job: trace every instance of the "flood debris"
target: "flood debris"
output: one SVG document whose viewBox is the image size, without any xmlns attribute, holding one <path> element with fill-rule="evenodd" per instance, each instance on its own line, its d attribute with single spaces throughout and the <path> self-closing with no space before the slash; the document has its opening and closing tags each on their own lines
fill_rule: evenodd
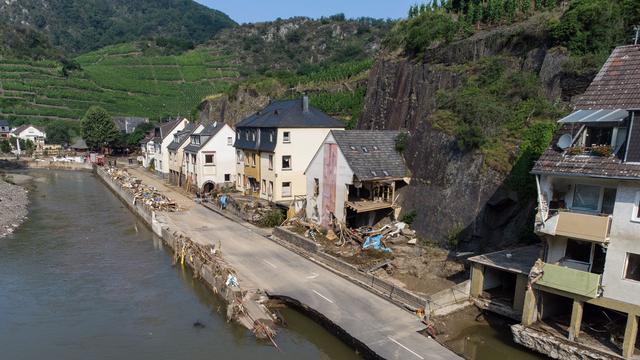
<svg viewBox="0 0 640 360">
<path fill-rule="evenodd" d="M 26 218 L 27 214 L 27 208 L 28 200 L 27 191 L 20 186 L 11 184 L 0 179 L 0 238 L 13 233 Z"/>
<path fill-rule="evenodd" d="M 139 202 L 152 209 L 158 211 L 165 211 L 174 212 L 180 210 L 176 203 L 167 197 L 158 190 L 152 186 L 145 185 L 141 180 L 128 173 L 126 169 L 111 168 L 107 168 L 106 171 L 109 176 L 119 185 L 127 191 L 134 195 L 134 205 Z"/>
</svg>

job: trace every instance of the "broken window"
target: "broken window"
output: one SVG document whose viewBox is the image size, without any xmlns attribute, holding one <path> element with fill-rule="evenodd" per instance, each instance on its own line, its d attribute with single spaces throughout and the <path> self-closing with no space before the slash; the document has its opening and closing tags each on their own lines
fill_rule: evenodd
<svg viewBox="0 0 640 360">
<path fill-rule="evenodd" d="M 286 155 L 282 157 L 282 169 L 285 170 L 290 170 L 291 168 L 291 156 L 287 155 Z"/>
<path fill-rule="evenodd" d="M 572 208 L 578 210 L 596 212 L 599 210 L 599 206 L 600 196 L 601 187 L 597 186 L 576 184 L 574 193 L 573 204 Z"/>
<path fill-rule="evenodd" d="M 319 196 L 319 180 L 318 178 L 314 178 L 314 190 L 313 192 L 315 197 Z"/>
<path fill-rule="evenodd" d="M 205 164 L 209 165 L 213 165 L 214 163 L 214 154 L 205 154 Z"/>
<path fill-rule="evenodd" d="M 291 182 L 283 182 L 282 185 L 282 196 L 285 197 L 291 197 L 292 195 Z"/>
<path fill-rule="evenodd" d="M 588 242 L 569 239 L 568 238 L 565 253 L 565 259 L 570 260 L 586 263 L 591 263 L 592 244 Z"/>
<path fill-rule="evenodd" d="M 635 280 L 636 281 L 640 281 L 640 255 L 632 253 L 627 253 L 627 259 L 625 273 L 625 279 Z"/>
</svg>

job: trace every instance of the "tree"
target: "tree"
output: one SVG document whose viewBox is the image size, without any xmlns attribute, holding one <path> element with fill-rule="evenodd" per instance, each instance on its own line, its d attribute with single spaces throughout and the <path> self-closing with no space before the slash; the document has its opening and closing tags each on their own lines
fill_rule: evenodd
<svg viewBox="0 0 640 360">
<path fill-rule="evenodd" d="M 12 147 L 9 140 L 7 139 L 4 139 L 0 140 L 0 153 L 10 153 L 12 149 Z"/>
<path fill-rule="evenodd" d="M 145 136 L 150 130 L 154 129 L 155 125 L 151 123 L 142 123 L 137 126 L 134 132 L 128 135 L 127 143 L 131 147 L 137 147 Z"/>
<path fill-rule="evenodd" d="M 47 138 L 47 142 L 53 144 L 59 144 L 61 145 L 70 143 L 71 137 L 68 127 L 64 124 L 60 122 L 54 122 L 47 126 L 46 130 Z"/>
<path fill-rule="evenodd" d="M 119 131 L 108 112 L 103 108 L 96 106 L 92 106 L 87 111 L 81 122 L 81 133 L 88 146 L 93 149 L 96 149 L 102 146 L 108 146 L 118 138 Z"/>
</svg>

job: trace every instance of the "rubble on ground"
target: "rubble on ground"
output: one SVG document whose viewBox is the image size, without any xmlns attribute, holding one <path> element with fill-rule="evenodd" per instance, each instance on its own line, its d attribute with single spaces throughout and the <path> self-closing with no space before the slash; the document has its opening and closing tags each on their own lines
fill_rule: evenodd
<svg viewBox="0 0 640 360">
<path fill-rule="evenodd" d="M 111 168 L 107 168 L 106 171 L 112 179 L 127 191 L 134 195 L 134 204 L 139 201 L 153 210 L 174 212 L 180 210 L 176 203 L 164 195 L 154 187 L 145 185 L 141 180 L 128 173 L 126 169 Z"/>
<path fill-rule="evenodd" d="M 5 236 L 14 232 L 21 223 L 26 219 L 27 213 L 28 196 L 26 190 L 20 186 L 14 185 L 0 179 L 0 238 Z"/>
</svg>

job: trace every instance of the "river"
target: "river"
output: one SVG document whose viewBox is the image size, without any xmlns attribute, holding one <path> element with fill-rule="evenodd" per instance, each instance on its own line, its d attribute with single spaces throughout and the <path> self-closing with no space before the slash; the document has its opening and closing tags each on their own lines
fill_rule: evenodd
<svg viewBox="0 0 640 360">
<path fill-rule="evenodd" d="M 224 319 L 225 305 L 187 271 L 171 265 L 171 257 L 158 238 L 91 174 L 86 172 L 34 171 L 28 173 L 36 177 L 32 191 L 29 218 L 14 234 L 0 240 L 0 347 L 3 359 L 264 359 L 354 359 L 358 356 L 348 347 L 309 319 L 291 310 L 282 310 L 289 326 L 280 330 L 276 340 L 280 350 L 268 344 L 257 341 L 243 328 Z M 204 328 L 193 327 L 195 321 L 205 324 Z"/>
</svg>

